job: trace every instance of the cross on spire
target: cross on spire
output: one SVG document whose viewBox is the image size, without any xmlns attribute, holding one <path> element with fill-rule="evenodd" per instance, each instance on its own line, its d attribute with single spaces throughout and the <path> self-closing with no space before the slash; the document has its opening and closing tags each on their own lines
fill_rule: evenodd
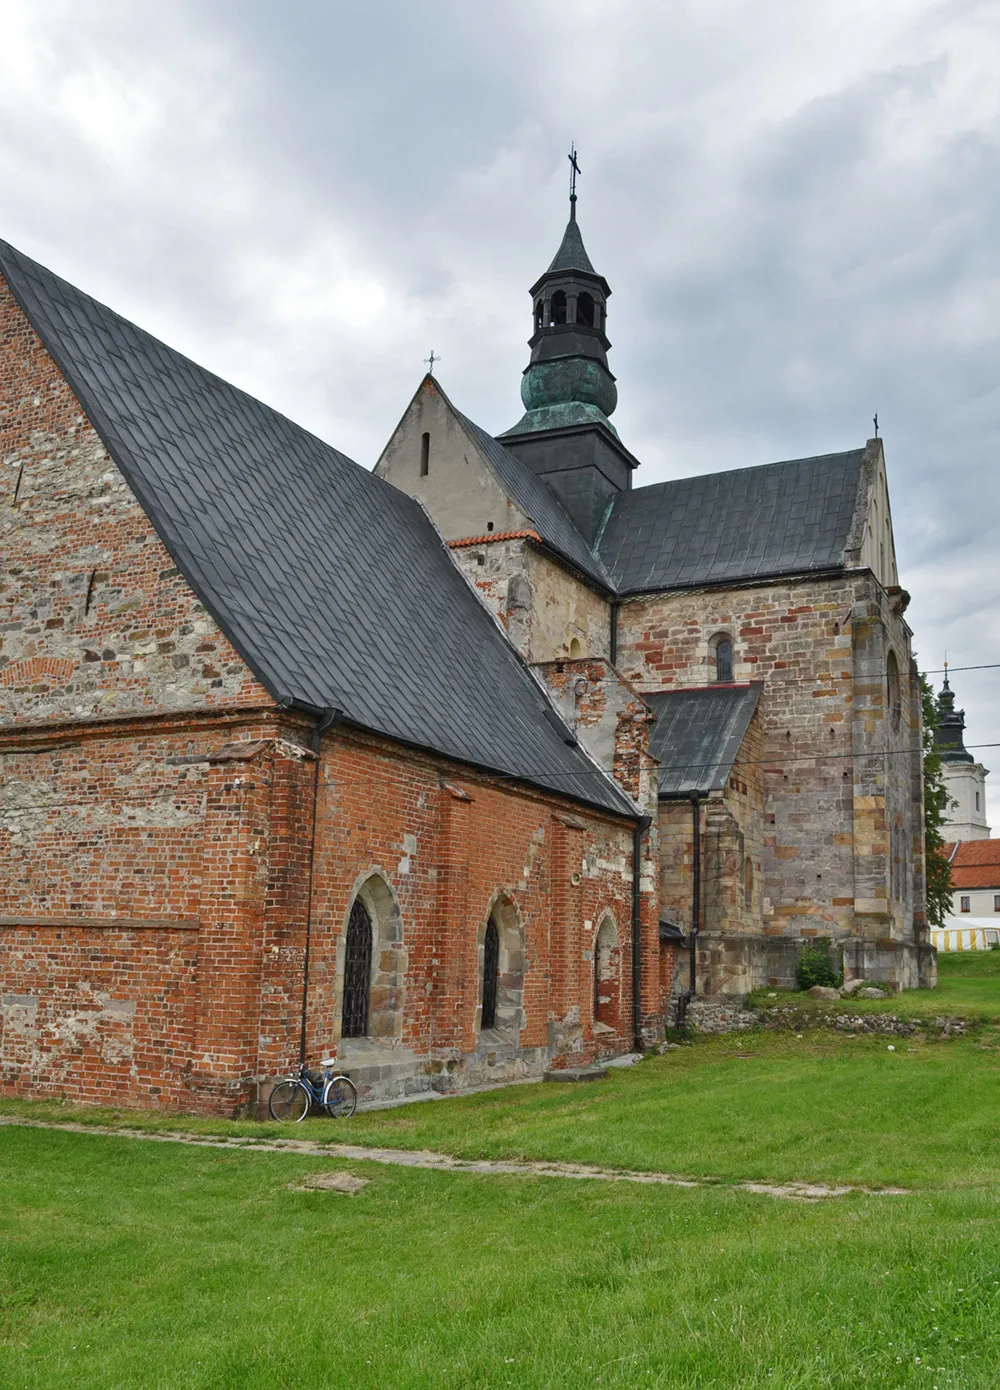
<svg viewBox="0 0 1000 1390">
<path fill-rule="evenodd" d="M 434 366 L 435 362 L 442 360 L 440 356 L 435 355 L 434 350 L 432 349 L 428 358 L 422 360 L 427 364 L 429 369 L 428 374 L 433 376 Z"/>
<path fill-rule="evenodd" d="M 570 214 L 571 220 L 576 221 L 576 203 L 577 199 L 576 188 L 576 178 L 581 172 L 578 163 L 574 141 L 571 145 L 571 151 L 567 157 L 571 166 L 570 183 Z"/>
</svg>

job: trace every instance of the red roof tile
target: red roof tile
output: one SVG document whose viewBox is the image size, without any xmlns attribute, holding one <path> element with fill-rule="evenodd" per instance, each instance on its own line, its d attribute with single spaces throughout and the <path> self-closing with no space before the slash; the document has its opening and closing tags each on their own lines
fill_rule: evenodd
<svg viewBox="0 0 1000 1390">
<path fill-rule="evenodd" d="M 1000 887 L 1000 839 L 981 840 L 959 842 L 956 847 L 950 844 L 943 847 L 949 856 L 954 848 L 954 855 L 951 860 L 953 887 L 957 889 L 986 889 Z"/>
</svg>

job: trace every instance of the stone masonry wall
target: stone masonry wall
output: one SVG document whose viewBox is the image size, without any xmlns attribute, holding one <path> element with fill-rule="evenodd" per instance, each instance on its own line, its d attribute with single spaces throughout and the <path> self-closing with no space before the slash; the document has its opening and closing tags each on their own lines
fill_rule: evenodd
<svg viewBox="0 0 1000 1390">
<path fill-rule="evenodd" d="M 505 628 L 512 643 L 529 663 L 547 662 L 572 657 L 606 657 L 610 641 L 610 608 L 606 600 L 588 585 L 570 573 L 527 536 L 499 537 L 480 536 L 473 541 L 451 542 L 452 556 Z"/>
<path fill-rule="evenodd" d="M 238 704 L 265 705 L 270 699 L 190 590 L 70 390 L 0 277 L 0 630 L 0 723 L 107 717 L 118 714 Z"/>
<path fill-rule="evenodd" d="M 724 632 L 734 644 L 734 679 L 765 679 L 762 719 L 765 836 L 761 857 L 760 905 L 763 934 L 804 939 L 821 934 L 897 942 L 898 971 L 909 971 L 921 922 L 922 823 L 913 745 L 919 741 L 908 630 L 902 618 L 900 596 L 887 594 L 866 570 L 835 578 L 816 578 L 722 590 L 709 589 L 634 599 L 620 610 L 618 665 L 639 690 L 653 691 L 704 684 L 714 676 L 713 638 Z M 887 711 L 886 656 L 891 647 L 898 659 L 901 712 L 897 729 Z M 894 844 L 906 868 L 899 878 L 899 898 L 893 898 L 890 877 Z"/>
</svg>

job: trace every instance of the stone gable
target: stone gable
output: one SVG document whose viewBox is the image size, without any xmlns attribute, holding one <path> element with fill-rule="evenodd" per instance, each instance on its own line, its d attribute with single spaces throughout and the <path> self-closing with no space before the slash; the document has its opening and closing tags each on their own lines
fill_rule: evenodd
<svg viewBox="0 0 1000 1390">
<path fill-rule="evenodd" d="M 186 583 L 58 369 L 0 277 L 0 639 L 0 725 L 223 706 L 271 704 L 270 698 Z"/>
</svg>

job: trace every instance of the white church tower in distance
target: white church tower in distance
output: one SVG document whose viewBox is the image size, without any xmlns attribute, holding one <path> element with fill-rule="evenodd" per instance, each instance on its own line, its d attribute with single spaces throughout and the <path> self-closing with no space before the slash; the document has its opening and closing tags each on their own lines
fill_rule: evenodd
<svg viewBox="0 0 1000 1390">
<path fill-rule="evenodd" d="M 965 711 L 954 708 L 954 694 L 950 687 L 946 667 L 943 689 L 939 698 L 940 719 L 937 740 L 942 759 L 942 768 L 948 792 L 953 801 L 946 815 L 943 829 L 947 838 L 959 841 L 990 839 L 990 829 L 986 821 L 985 780 L 989 771 L 966 750 L 964 743 Z"/>
</svg>

